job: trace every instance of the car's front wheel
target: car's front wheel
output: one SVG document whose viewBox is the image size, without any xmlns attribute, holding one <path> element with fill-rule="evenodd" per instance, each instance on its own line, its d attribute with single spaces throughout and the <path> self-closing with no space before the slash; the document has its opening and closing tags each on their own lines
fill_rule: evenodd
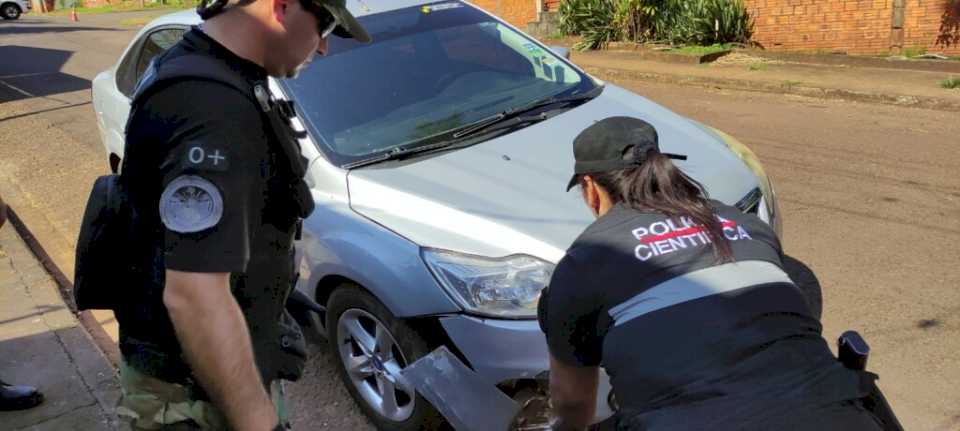
<svg viewBox="0 0 960 431">
<path fill-rule="evenodd" d="M 429 403 L 416 393 L 413 386 L 400 375 L 400 371 L 410 363 L 429 353 L 428 343 L 412 328 L 405 322 L 396 318 L 374 297 L 358 286 L 348 284 L 335 289 L 327 303 L 327 325 L 340 376 L 351 394 L 367 415 L 381 430 L 402 431 L 436 427 L 441 422 L 438 413 Z"/>
<path fill-rule="evenodd" d="M 19 18 L 21 14 L 21 10 L 19 6 L 13 3 L 4 3 L 0 8 L 0 15 L 4 19 L 10 20 L 14 20 Z"/>
</svg>

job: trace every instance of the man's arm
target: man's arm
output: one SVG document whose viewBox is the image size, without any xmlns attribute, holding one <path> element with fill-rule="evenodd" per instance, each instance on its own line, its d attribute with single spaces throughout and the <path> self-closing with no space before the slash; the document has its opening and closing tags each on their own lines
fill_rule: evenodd
<svg viewBox="0 0 960 431">
<path fill-rule="evenodd" d="M 586 367 L 572 366 L 559 361 L 551 353 L 550 383 L 550 391 L 551 405 L 555 416 L 558 421 L 553 429 L 560 431 L 575 430 L 583 430 L 589 426 L 595 416 L 596 402 L 599 373 L 599 367 Z"/>
<path fill-rule="evenodd" d="M 276 412 L 265 390 L 255 363 L 250 337 L 244 317 L 230 290 L 229 273 L 198 273 L 167 270 L 163 300 L 175 328 L 177 337 L 192 369 L 213 401 L 226 417 L 231 429 L 239 431 L 264 431 L 273 429 L 278 423 Z"/>
</svg>

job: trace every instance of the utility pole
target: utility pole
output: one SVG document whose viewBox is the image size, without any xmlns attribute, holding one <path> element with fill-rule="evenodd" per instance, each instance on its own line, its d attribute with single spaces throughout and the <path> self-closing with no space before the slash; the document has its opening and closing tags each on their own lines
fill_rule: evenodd
<svg viewBox="0 0 960 431">
<path fill-rule="evenodd" d="M 903 54 L 904 42 L 905 8 L 905 0 L 893 0 L 893 4 L 891 30 L 891 37 L 890 48 L 891 54 L 898 55 Z"/>
</svg>

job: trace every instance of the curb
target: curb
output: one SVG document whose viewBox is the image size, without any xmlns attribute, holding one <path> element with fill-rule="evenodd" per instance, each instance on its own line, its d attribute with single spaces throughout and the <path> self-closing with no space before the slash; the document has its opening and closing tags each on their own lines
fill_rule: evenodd
<svg viewBox="0 0 960 431">
<path fill-rule="evenodd" d="M 784 51 L 770 51 L 751 49 L 745 49 L 740 52 L 759 57 L 776 60 L 809 64 L 888 69 L 951 73 L 960 73 L 960 61 L 946 60 L 904 59 L 898 59 L 894 57 L 879 57 L 838 54 L 821 55 Z"/>
<path fill-rule="evenodd" d="M 698 86 L 702 87 L 782 94 L 788 94 L 818 98 L 850 101 L 945 111 L 960 112 L 960 101 L 956 101 L 932 97 L 860 92 L 850 90 L 807 86 L 786 81 L 781 83 L 704 77 L 673 75 L 614 68 L 591 66 L 585 65 L 581 67 L 587 72 L 605 80 L 613 81 L 619 79 L 625 79 L 669 84 Z"/>
<path fill-rule="evenodd" d="M 97 321 L 90 311 L 84 311 L 78 312 L 72 296 L 73 285 L 62 271 L 56 264 L 36 238 L 29 230 L 26 225 L 9 204 L 7 207 L 8 220 L 31 252 L 38 260 L 45 270 L 53 279 L 57 285 L 61 298 L 90 337 L 94 345 L 102 356 L 108 360 L 115 369 L 119 367 L 120 359 L 116 352 L 116 344 Z"/>
<path fill-rule="evenodd" d="M 645 45 L 631 42 L 609 42 L 603 51 L 629 51 L 635 54 L 638 59 L 668 63 L 694 65 L 704 64 L 713 62 L 735 51 L 731 49 L 728 49 L 700 55 L 688 54 L 683 54 L 666 50 L 661 50 L 651 49 Z"/>
</svg>

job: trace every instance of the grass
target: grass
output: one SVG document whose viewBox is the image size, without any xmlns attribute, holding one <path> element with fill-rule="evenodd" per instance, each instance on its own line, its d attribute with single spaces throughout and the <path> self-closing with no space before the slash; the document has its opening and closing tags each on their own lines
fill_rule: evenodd
<svg viewBox="0 0 960 431">
<path fill-rule="evenodd" d="M 926 48 L 920 47 L 908 47 L 903 50 L 903 55 L 908 58 L 914 58 L 926 54 L 927 52 Z"/>
<path fill-rule="evenodd" d="M 117 4 L 106 5 L 95 7 L 77 7 L 76 10 L 79 15 L 100 14 L 119 12 L 145 11 L 158 10 L 171 10 L 191 8 L 195 6 L 195 2 L 175 1 L 168 1 L 162 4 L 159 2 L 145 2 L 145 7 L 141 8 L 139 1 L 128 1 Z M 64 16 L 68 15 L 72 12 L 73 8 L 67 6 L 61 8 L 44 14 L 50 16 Z"/>
<path fill-rule="evenodd" d="M 754 71 L 764 71 L 768 68 L 767 64 L 758 62 L 749 65 L 747 70 Z"/>
<path fill-rule="evenodd" d="M 960 78 L 950 78 L 940 82 L 941 87 L 945 88 L 946 89 L 960 89 Z"/>
<path fill-rule="evenodd" d="M 140 18 L 133 18 L 125 19 L 120 21 L 120 25 L 124 26 L 135 27 L 140 27 L 145 25 L 153 19 L 153 17 L 142 17 Z"/>
<path fill-rule="evenodd" d="M 667 51 L 666 52 L 684 55 L 697 56 L 703 56 L 731 49 L 732 45 L 730 44 L 713 44 L 715 45 L 703 46 L 683 46 L 678 48 L 674 48 Z"/>
</svg>

